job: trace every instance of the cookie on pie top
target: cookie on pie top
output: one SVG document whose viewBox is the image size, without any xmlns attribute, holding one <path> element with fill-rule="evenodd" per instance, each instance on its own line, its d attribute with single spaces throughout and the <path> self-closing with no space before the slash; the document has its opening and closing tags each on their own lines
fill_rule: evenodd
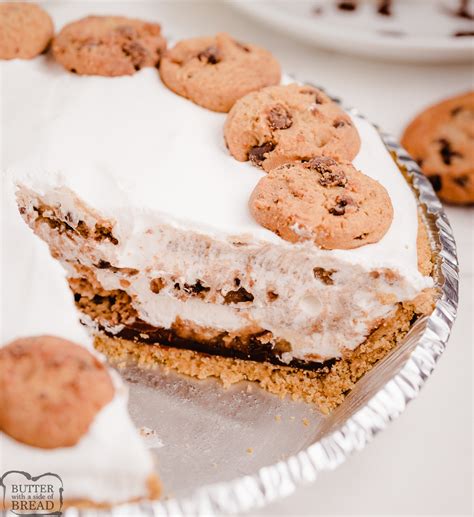
<svg viewBox="0 0 474 517">
<path fill-rule="evenodd" d="M 279 63 L 269 51 L 256 45 L 240 42 L 225 33 L 219 33 L 215 36 L 201 37 L 183 40 L 179 42 L 165 53 L 160 66 L 160 75 L 165 85 L 177 94 L 187 98 L 199 105 L 217 112 L 228 112 L 237 100 L 250 92 L 257 90 L 263 87 L 280 83 L 281 72 Z"/>
<path fill-rule="evenodd" d="M 83 75 L 117 76 L 130 75 L 145 67 L 153 67 L 157 66 L 166 47 L 166 41 L 162 35 L 160 24 L 117 16 L 88 16 L 65 26 L 53 40 L 52 49 L 54 58 L 67 69 L 72 72 Z"/>
<path fill-rule="evenodd" d="M 393 209 L 389 195 L 383 186 L 373 179 L 356 170 L 350 162 L 338 162 L 328 157 L 318 157 L 303 163 L 289 163 L 272 170 L 259 181 L 252 194 L 249 203 L 250 211 L 258 223 L 290 242 L 301 242 L 310 240 L 320 247 L 326 249 L 350 249 L 379 241 L 389 229 L 393 216 Z"/>
<path fill-rule="evenodd" d="M 467 93 L 445 100 L 428 108 L 417 116 L 405 130 L 402 139 L 402 144 L 419 164 L 423 172 L 428 178 L 441 199 L 445 201 L 457 204 L 474 204 L 474 90 Z"/>
<path fill-rule="evenodd" d="M 30 59 L 40 54 L 45 50 L 54 34 L 54 28 L 53 23 L 48 13 L 36 4 L 28 3 L 5 2 L 0 4 L 0 59 Z"/>
<path fill-rule="evenodd" d="M 87 431 L 95 416 L 101 408 L 111 401 L 114 395 L 114 387 L 110 376 L 105 366 L 85 348 L 63 339 L 51 336 L 19 338 L 0 349 L 0 430 L 16 440 L 29 445 L 47 449 L 74 446 Z"/>
<path fill-rule="evenodd" d="M 349 116 L 326 95 L 315 87 L 293 84 L 269 87 L 245 96 L 236 103 L 228 114 L 224 130 L 225 141 L 230 152 L 238 161 L 250 160 L 254 164 L 268 171 L 285 163 L 309 159 L 322 155 L 350 161 L 356 156 L 360 147 L 359 135 Z"/>
</svg>

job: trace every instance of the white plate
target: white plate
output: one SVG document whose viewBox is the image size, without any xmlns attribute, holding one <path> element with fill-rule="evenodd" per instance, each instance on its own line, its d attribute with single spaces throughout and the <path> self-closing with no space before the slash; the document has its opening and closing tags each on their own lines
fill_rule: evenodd
<svg viewBox="0 0 474 517">
<path fill-rule="evenodd" d="M 474 36 L 454 37 L 456 33 L 474 33 L 474 20 L 456 14 L 461 4 L 461 0 L 392 0 L 389 16 L 377 13 L 382 0 L 362 0 L 343 3 L 357 4 L 356 10 L 340 10 L 337 5 L 342 3 L 337 0 L 232 0 L 233 5 L 239 10 L 280 30 L 325 48 L 343 52 L 379 58 L 404 61 L 445 62 L 465 62 L 474 60 Z M 474 15 L 474 0 L 467 0 L 467 12 Z"/>
</svg>

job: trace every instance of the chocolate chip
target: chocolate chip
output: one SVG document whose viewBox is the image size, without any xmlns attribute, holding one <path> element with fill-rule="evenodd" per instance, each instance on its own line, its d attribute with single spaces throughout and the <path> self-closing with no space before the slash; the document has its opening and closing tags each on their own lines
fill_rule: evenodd
<svg viewBox="0 0 474 517">
<path fill-rule="evenodd" d="M 324 99 L 320 94 L 315 88 L 307 87 L 300 89 L 300 93 L 306 95 L 314 95 L 314 103 L 318 104 L 322 104 L 324 103 Z"/>
<path fill-rule="evenodd" d="M 267 142 L 259 146 L 254 146 L 249 152 L 248 156 L 250 161 L 256 165 L 260 165 L 266 159 L 265 154 L 271 152 L 275 148 L 275 144 L 271 142 Z"/>
<path fill-rule="evenodd" d="M 350 197 L 344 196 L 339 196 L 337 197 L 336 198 L 336 205 L 333 207 L 329 209 L 329 214 L 330 213 L 335 216 L 341 216 L 345 214 L 346 212 L 346 207 L 350 206 L 354 204 L 354 202 Z"/>
<path fill-rule="evenodd" d="M 333 123 L 333 127 L 336 128 L 344 127 L 346 124 L 347 123 L 343 120 L 337 120 Z"/>
<path fill-rule="evenodd" d="M 268 301 L 272 302 L 278 299 L 279 295 L 273 291 L 267 291 L 267 297 Z"/>
<path fill-rule="evenodd" d="M 453 178 L 453 181 L 458 185 L 461 187 L 465 187 L 469 184 L 470 178 L 466 175 L 463 175 Z"/>
<path fill-rule="evenodd" d="M 437 192 L 441 190 L 442 186 L 442 180 L 440 175 L 431 175 L 427 176 L 427 177 L 429 181 L 430 181 L 435 192 Z"/>
<path fill-rule="evenodd" d="M 356 2 L 348 1 L 342 1 L 337 4 L 337 8 L 340 10 L 345 11 L 354 11 L 357 9 L 357 5 Z"/>
<path fill-rule="evenodd" d="M 111 263 L 107 261 L 105 261 L 101 259 L 101 261 L 100 259 L 97 265 L 96 263 L 96 267 L 99 269 L 107 269 L 111 268 Z"/>
<path fill-rule="evenodd" d="M 316 93 L 315 96 L 315 103 L 318 104 L 322 104 L 324 103 L 324 99 L 323 98 L 320 94 Z"/>
<path fill-rule="evenodd" d="M 77 223 L 76 230 L 83 238 L 88 238 L 89 236 L 89 229 L 85 221 L 81 220 Z"/>
<path fill-rule="evenodd" d="M 253 295 L 247 291 L 242 287 L 235 291 L 229 291 L 224 297 L 224 303 L 227 304 L 250 302 L 254 299 Z"/>
<path fill-rule="evenodd" d="M 267 116 L 267 120 L 269 125 L 271 129 L 276 130 L 282 130 L 291 127 L 292 123 L 292 119 L 291 115 L 283 105 L 279 104 L 271 108 Z"/>
<path fill-rule="evenodd" d="M 96 223 L 94 229 L 94 240 L 101 242 L 108 239 L 112 244 L 117 245 L 119 241 L 115 238 L 112 232 L 111 228 L 107 223 L 105 224 Z"/>
<path fill-rule="evenodd" d="M 209 46 L 203 51 L 199 53 L 197 57 L 201 61 L 203 61 L 209 64 L 213 64 L 213 65 L 218 63 L 222 60 L 221 59 L 220 53 L 218 48 L 214 46 Z"/>
<path fill-rule="evenodd" d="M 474 20 L 474 14 L 471 13 L 469 9 L 469 0 L 460 0 L 460 4 L 459 7 L 456 12 L 455 10 L 453 13 L 455 16 L 469 20 Z"/>
<path fill-rule="evenodd" d="M 385 16 L 391 16 L 391 0 L 381 0 L 381 1 L 377 10 L 378 14 Z"/>
<path fill-rule="evenodd" d="M 443 138 L 438 140 L 441 145 L 439 152 L 442 158 L 443 162 L 447 165 L 451 165 L 453 157 L 462 157 L 462 154 L 458 152 L 453 150 L 450 142 Z"/>
<path fill-rule="evenodd" d="M 336 271 L 337 270 L 331 269 L 327 269 L 320 267 L 316 267 L 314 268 L 313 269 L 313 273 L 315 278 L 320 280 L 323 283 L 327 285 L 333 285 L 334 283 L 332 276 Z"/>
<path fill-rule="evenodd" d="M 183 287 L 183 289 L 186 293 L 196 295 L 200 297 L 203 297 L 206 293 L 210 291 L 210 287 L 207 287 L 202 284 L 201 280 L 198 279 L 195 284 L 190 285 L 190 284 L 185 283 Z"/>
<path fill-rule="evenodd" d="M 143 67 L 146 62 L 148 55 L 148 53 L 146 49 L 136 41 L 130 41 L 132 42 L 127 42 L 122 45 L 122 52 L 128 57 L 129 57 L 134 67 L 137 71 Z"/>
<path fill-rule="evenodd" d="M 325 157 L 317 157 L 309 161 L 307 165 L 310 169 L 315 171 L 320 175 L 319 182 L 322 187 L 343 187 L 347 184 L 347 179 L 345 174 L 335 160 Z"/>
<path fill-rule="evenodd" d="M 453 34 L 454 37 L 474 37 L 474 31 L 458 31 Z"/>
<path fill-rule="evenodd" d="M 460 106 L 453 108 L 451 111 L 451 116 L 455 117 L 456 116 L 462 111 L 463 111 L 463 107 L 461 106 Z"/>
</svg>

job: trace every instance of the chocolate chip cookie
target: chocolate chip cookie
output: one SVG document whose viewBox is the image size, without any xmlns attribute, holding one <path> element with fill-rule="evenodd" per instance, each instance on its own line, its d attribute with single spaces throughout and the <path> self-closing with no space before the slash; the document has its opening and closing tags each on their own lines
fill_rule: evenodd
<svg viewBox="0 0 474 517">
<path fill-rule="evenodd" d="M 356 155 L 360 147 L 359 135 L 349 116 L 344 112 L 324 93 L 314 87 L 292 84 L 269 87 L 245 96 L 236 103 L 228 115 L 224 130 L 225 141 L 231 154 L 239 161 L 249 161 L 267 171 L 286 163 L 301 160 L 309 160 L 314 157 L 323 155 L 339 159 L 352 160 Z"/>
<path fill-rule="evenodd" d="M 66 25 L 54 39 L 52 47 L 54 58 L 71 72 L 84 75 L 119 76 L 132 74 L 145 67 L 154 67 L 158 65 L 162 54 L 166 47 L 166 42 L 161 33 L 161 28 L 159 24 L 115 16 L 90 16 Z"/>
<path fill-rule="evenodd" d="M 402 138 L 402 144 L 419 164 L 423 172 L 428 178 L 441 199 L 447 202 L 458 204 L 474 204 L 474 91 L 445 100 L 427 109 L 417 116 L 406 129 Z"/>
<path fill-rule="evenodd" d="M 35 4 L 27 3 L 6 2 L 0 4 L 0 59 L 30 59 L 40 54 L 45 50 L 54 34 L 54 30 L 53 23 L 50 17 L 42 8 Z"/>
<path fill-rule="evenodd" d="M 47 448 L 74 446 L 86 432 L 98 411 L 114 397 L 114 388 L 109 373 L 103 364 L 85 348 L 60 338 L 49 336 L 21 338 L 0 349 L 0 429 L 17 441 L 36 447 Z"/>
<path fill-rule="evenodd" d="M 211 110 L 219 112 L 228 112 L 236 100 L 249 93 L 269 85 L 279 84 L 281 73 L 279 64 L 269 51 L 252 44 L 242 43 L 223 33 L 219 33 L 213 37 L 201 37 L 189 39 L 178 42 L 174 48 L 167 51 L 161 62 L 160 71 L 161 77 L 165 85 L 176 93 L 191 100 L 195 103 Z"/>
<path fill-rule="evenodd" d="M 272 170 L 259 181 L 252 194 L 249 203 L 250 211 L 258 223 L 290 242 L 312 241 L 322 249 L 351 249 L 379 241 L 389 229 L 393 216 L 393 209 L 389 195 L 381 184 L 355 169 L 350 162 L 339 162 L 327 157 L 316 157 L 307 162 L 286 164 Z"/>
</svg>

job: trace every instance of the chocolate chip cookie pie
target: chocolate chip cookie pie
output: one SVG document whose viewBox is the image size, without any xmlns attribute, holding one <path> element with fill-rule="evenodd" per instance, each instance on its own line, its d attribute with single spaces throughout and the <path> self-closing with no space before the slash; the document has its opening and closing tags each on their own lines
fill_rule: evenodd
<svg viewBox="0 0 474 517">
<path fill-rule="evenodd" d="M 64 267 L 83 324 L 90 329 L 97 349 L 105 353 L 114 364 L 170 368 L 200 379 L 215 377 L 227 385 L 243 380 L 255 381 L 274 394 L 304 399 L 326 412 L 339 405 L 360 377 L 401 342 L 416 320 L 432 310 L 431 250 L 416 198 L 375 128 L 364 119 L 348 114 L 315 87 L 292 83 L 286 76 L 280 85 L 279 65 L 269 52 L 224 34 L 180 42 L 161 57 L 160 74 L 151 66 L 121 77 L 79 76 L 39 58 L 30 63 L 10 62 L 4 95 L 8 101 L 7 118 L 11 123 L 6 139 L 6 169 L 16 176 L 18 209 L 26 222 L 48 245 L 52 254 Z M 17 89 L 19 84 L 36 84 L 27 97 Z"/>
</svg>

